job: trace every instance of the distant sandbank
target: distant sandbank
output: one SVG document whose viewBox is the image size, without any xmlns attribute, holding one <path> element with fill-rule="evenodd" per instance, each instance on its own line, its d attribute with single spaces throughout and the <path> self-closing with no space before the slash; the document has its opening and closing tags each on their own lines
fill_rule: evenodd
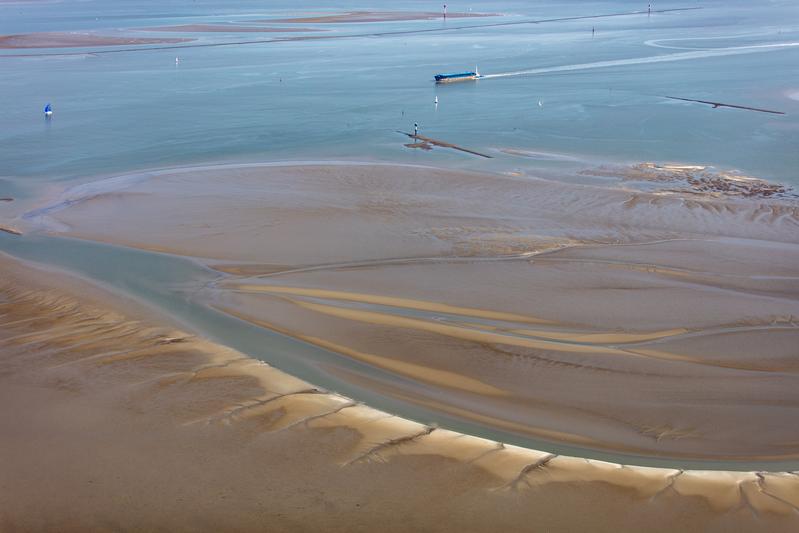
<svg viewBox="0 0 799 533">
<path fill-rule="evenodd" d="M 86 33 L 43 32 L 39 33 L 8 35 L 0 35 L 0 49 L 58 48 L 82 47 L 91 46 L 110 46 L 133 45 L 176 43 L 188 42 L 194 40 L 182 38 L 141 38 L 127 37 L 105 36 Z"/>
<path fill-rule="evenodd" d="M 341 23 L 358 23 L 379 22 L 444 19 L 443 12 L 384 11 L 354 11 L 346 13 L 277 19 L 272 19 L 265 22 L 284 23 L 318 23 L 322 24 Z M 463 12 L 448 12 L 445 18 L 463 18 L 496 16 L 496 14 Z"/>
<path fill-rule="evenodd" d="M 281 33 L 304 32 L 312 32 L 327 31 L 318 28 L 276 27 L 246 26 L 231 24 L 184 24 L 186 25 L 164 26 L 141 28 L 137 28 L 142 31 L 161 32 L 174 32 L 197 33 L 207 32 L 240 33 Z"/>
</svg>

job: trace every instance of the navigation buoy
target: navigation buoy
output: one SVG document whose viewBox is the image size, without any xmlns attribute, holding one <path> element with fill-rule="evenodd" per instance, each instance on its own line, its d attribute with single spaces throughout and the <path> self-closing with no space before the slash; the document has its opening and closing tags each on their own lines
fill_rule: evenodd
<svg viewBox="0 0 799 533">
<path fill-rule="evenodd" d="M 44 115 L 47 117 L 51 117 L 53 113 L 51 104 L 49 103 L 45 105 L 44 111 Z"/>
</svg>

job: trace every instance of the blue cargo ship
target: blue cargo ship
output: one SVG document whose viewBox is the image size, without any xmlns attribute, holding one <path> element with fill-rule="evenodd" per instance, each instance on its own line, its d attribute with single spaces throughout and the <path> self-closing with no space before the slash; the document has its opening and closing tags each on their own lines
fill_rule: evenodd
<svg viewBox="0 0 799 533">
<path fill-rule="evenodd" d="M 467 81 L 476 80 L 482 77 L 481 76 L 477 68 L 476 68 L 474 72 L 466 72 L 450 74 L 438 74 L 434 76 L 436 83 L 446 83 L 462 81 Z"/>
</svg>

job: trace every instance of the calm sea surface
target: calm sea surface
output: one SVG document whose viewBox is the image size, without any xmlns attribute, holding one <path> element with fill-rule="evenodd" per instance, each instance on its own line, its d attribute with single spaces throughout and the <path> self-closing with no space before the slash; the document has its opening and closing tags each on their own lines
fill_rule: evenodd
<svg viewBox="0 0 799 533">
<path fill-rule="evenodd" d="M 760 1 L 710 1 L 654 2 L 653 10 L 700 6 L 698 10 L 470 28 L 466 26 L 619 13 L 646 9 L 646 2 L 511 2 L 497 1 L 450 3 L 448 10 L 499 13 L 500 17 L 315 26 L 329 31 L 306 34 L 324 39 L 214 47 L 197 47 L 91 55 L 75 52 L 125 49 L 121 47 L 92 47 L 88 49 L 0 50 L 0 194 L 25 195 L 44 180 L 82 180 L 144 168 L 223 161 L 355 159 L 423 163 L 493 170 L 521 169 L 534 174 L 538 166 L 588 166 L 595 163 L 653 161 L 709 164 L 799 186 L 799 3 L 794 0 Z M 52 31 L 88 31 L 112 35 L 124 30 L 165 25 L 230 22 L 250 23 L 283 16 L 374 8 L 374 4 L 341 1 L 316 3 L 304 13 L 295 2 L 125 1 L 92 0 L 81 2 L 0 2 L 0 34 Z M 405 148 L 397 129 L 410 131 L 415 121 L 427 135 L 497 155 L 489 161 L 446 150 L 421 153 Z M 477 82 L 437 87 L 431 82 L 434 74 L 475 68 L 488 75 L 531 70 L 537 73 L 490 78 Z M 273 39 L 279 34 L 255 33 L 156 34 L 141 32 L 141 36 L 198 37 L 197 44 Z M 785 111 L 785 116 L 724 109 L 663 99 L 663 95 L 719 101 Z M 570 156 L 583 162 L 522 158 L 491 152 L 500 147 Z M 380 9 L 438 10 L 439 2 L 379 2 Z M 46 123 L 41 108 L 51 101 L 56 114 Z M 5 57 L 36 53 L 73 55 Z M 387 33 L 342 39 L 325 37 Z"/>
</svg>

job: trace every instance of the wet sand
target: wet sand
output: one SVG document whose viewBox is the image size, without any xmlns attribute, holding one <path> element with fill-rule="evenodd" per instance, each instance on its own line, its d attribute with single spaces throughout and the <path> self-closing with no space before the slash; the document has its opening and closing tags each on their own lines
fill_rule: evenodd
<svg viewBox="0 0 799 533">
<path fill-rule="evenodd" d="M 759 198 L 799 198 L 798 194 L 789 187 L 732 171 L 720 171 L 707 166 L 642 163 L 627 167 L 601 167 L 582 171 L 583 175 L 617 177 L 628 183 L 650 184 L 650 188 L 665 193 L 674 193 L 682 195 L 697 194 L 705 196 Z"/>
<path fill-rule="evenodd" d="M 71 236 L 202 258 L 229 277 L 203 292 L 209 305 L 260 326 L 285 333 L 398 376 L 390 382 L 334 365 L 324 371 L 390 396 L 524 436 L 613 452 L 662 458 L 766 461 L 797 460 L 799 385 L 794 351 L 799 339 L 799 211 L 794 200 L 665 195 L 415 167 L 360 165 L 241 166 L 159 172 L 81 187 L 66 194 L 61 204 L 32 214 L 31 220 Z"/>
<path fill-rule="evenodd" d="M 22 234 L 20 231 L 13 227 L 0 225 L 0 231 L 14 235 L 18 236 Z"/>
<path fill-rule="evenodd" d="M 169 319 L 142 305 L 66 275 L 0 256 L 0 422 L 7 429 L 0 444 L 4 464 L 0 477 L 0 523 L 9 531 L 86 531 L 114 529 L 187 531 L 354 531 L 498 531 L 610 531 L 647 529 L 653 531 L 794 531 L 799 507 L 799 475 L 792 473 L 703 472 L 621 466 L 508 446 L 397 418 L 320 389 L 252 359 L 169 325 Z"/>
<path fill-rule="evenodd" d="M 0 49 L 58 48 L 82 47 L 91 46 L 110 46 L 156 44 L 179 43 L 192 41 L 194 39 L 172 38 L 142 38 L 106 36 L 84 33 L 43 32 L 39 33 L 8 35 L 0 35 Z"/>
<path fill-rule="evenodd" d="M 140 31 L 163 32 L 173 32 L 196 33 L 210 32 L 237 33 L 279 33 L 302 32 L 310 32 L 327 31 L 317 28 L 273 27 L 246 26 L 230 24 L 184 24 L 186 25 L 164 26 L 144 28 L 139 28 Z"/>
<path fill-rule="evenodd" d="M 311 16 L 268 20 L 268 22 L 281 23 L 320 23 L 324 24 L 337 23 L 357 23 L 401 21 L 445 19 L 442 12 L 383 11 L 356 11 L 340 14 Z M 463 18 L 496 16 L 495 14 L 479 13 L 452 12 L 447 14 L 446 18 Z"/>
<path fill-rule="evenodd" d="M 419 134 L 415 134 L 399 131 L 397 132 L 405 135 L 414 141 L 413 143 L 403 145 L 410 148 L 419 148 L 427 151 L 432 150 L 433 146 L 448 148 L 484 158 L 492 159 L 492 156 L 467 148 L 463 147 L 444 141 L 432 138 Z"/>
</svg>

